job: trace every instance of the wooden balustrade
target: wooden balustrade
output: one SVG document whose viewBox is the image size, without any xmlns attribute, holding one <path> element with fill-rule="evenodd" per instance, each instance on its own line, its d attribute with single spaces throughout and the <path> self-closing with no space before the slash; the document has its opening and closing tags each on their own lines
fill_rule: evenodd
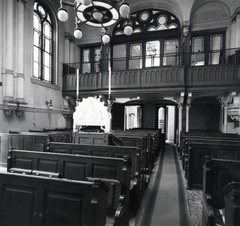
<svg viewBox="0 0 240 226">
<path fill-rule="evenodd" d="M 239 65 L 235 64 L 226 64 L 222 65 L 215 65 L 201 66 L 191 67 L 187 76 L 187 78 L 189 85 L 194 86 L 204 86 L 202 87 L 208 86 L 215 85 L 213 86 L 220 85 L 234 85 L 239 81 L 240 77 L 240 69 Z"/>
<path fill-rule="evenodd" d="M 116 71 L 112 72 L 112 79 L 111 83 L 113 89 L 126 88 L 139 88 L 143 87 L 146 88 L 159 87 L 184 86 L 184 67 L 172 67 L 170 66 L 168 67 L 149 68 L 143 69 L 123 71 Z M 80 90 L 97 90 L 108 89 L 109 81 L 109 75 L 106 71 L 105 73 L 100 73 L 92 74 L 94 73 L 86 74 L 80 74 L 79 81 L 79 86 Z M 63 75 L 63 91 L 76 91 L 76 74 Z"/>
<path fill-rule="evenodd" d="M 240 64 L 222 64 L 220 65 L 208 65 L 191 67 L 187 68 L 183 66 L 174 66 L 154 67 L 134 70 L 112 71 L 112 76 L 111 85 L 112 89 L 118 92 L 117 90 L 126 89 L 133 92 L 137 88 L 144 88 L 147 93 L 149 87 L 149 92 L 154 87 L 159 91 L 173 87 L 183 89 L 186 85 L 190 88 L 196 88 L 204 90 L 207 87 L 213 87 L 220 86 L 228 88 L 232 86 L 236 86 L 240 80 Z M 107 90 L 109 85 L 109 75 L 107 71 L 103 73 L 80 74 L 79 83 L 79 87 L 81 91 L 94 91 Z M 75 92 L 76 88 L 76 74 L 63 75 L 63 92 Z"/>
</svg>

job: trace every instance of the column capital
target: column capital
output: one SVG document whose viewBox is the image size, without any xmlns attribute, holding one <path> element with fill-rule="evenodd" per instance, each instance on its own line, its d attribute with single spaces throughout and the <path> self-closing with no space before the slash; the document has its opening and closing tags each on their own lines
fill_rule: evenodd
<svg viewBox="0 0 240 226">
<path fill-rule="evenodd" d="M 180 111 L 181 110 L 183 109 L 183 104 L 182 103 L 178 103 L 178 107 Z"/>
<path fill-rule="evenodd" d="M 231 18 L 232 22 L 233 23 L 237 22 L 236 21 L 240 16 L 240 7 L 238 7 L 235 11 L 233 15 L 232 16 L 232 20 Z"/>
<path fill-rule="evenodd" d="M 228 107 L 228 105 L 230 105 L 233 101 L 233 97 L 236 96 L 236 92 L 233 92 L 225 96 L 218 97 L 219 103 L 220 103 L 222 107 Z"/>
<path fill-rule="evenodd" d="M 183 105 L 184 103 L 185 93 L 183 92 L 181 92 L 179 96 L 177 96 L 174 98 L 176 103 L 179 105 L 179 104 Z"/>
<path fill-rule="evenodd" d="M 182 24 L 182 32 L 184 39 L 187 35 L 188 36 L 190 29 L 190 22 L 188 21 L 183 21 Z"/>
</svg>

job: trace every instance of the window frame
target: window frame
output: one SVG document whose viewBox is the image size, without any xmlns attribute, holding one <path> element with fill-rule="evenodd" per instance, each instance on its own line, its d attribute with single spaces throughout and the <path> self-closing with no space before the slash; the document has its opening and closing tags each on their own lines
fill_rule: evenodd
<svg viewBox="0 0 240 226">
<path fill-rule="evenodd" d="M 166 38 L 148 39 L 143 40 L 139 41 L 123 43 L 126 45 L 126 52 L 127 50 L 126 57 L 126 69 L 123 70 L 131 70 L 129 66 L 129 63 L 131 59 L 130 50 L 131 45 L 134 45 L 141 44 L 142 48 L 142 54 L 141 52 L 142 60 L 142 64 L 141 62 L 142 67 L 138 69 L 155 68 L 165 66 L 169 66 L 163 64 L 164 52 L 164 42 L 170 40 L 178 40 L 179 47 L 178 48 L 178 57 L 177 64 L 171 66 L 179 66 L 180 58 L 180 37 L 164 37 Z M 159 41 L 160 43 L 160 59 L 159 66 L 152 66 L 146 67 L 146 58 L 147 60 L 146 53 L 146 43 L 153 41 Z M 113 50 L 115 45 L 122 45 L 122 43 L 117 43 L 113 45 L 112 51 L 112 55 L 114 55 Z M 112 65 L 114 65 L 113 61 L 115 60 L 113 58 L 112 60 Z M 113 66 L 113 70 L 119 71 L 117 70 L 116 70 Z"/>
<path fill-rule="evenodd" d="M 102 51 L 101 45 L 95 45 L 93 46 L 83 46 L 81 47 L 80 62 L 80 69 L 81 73 L 85 74 L 94 73 L 98 73 L 100 70 L 101 59 Z M 88 72 L 83 72 L 83 64 L 85 63 L 89 63 L 90 65 L 90 71 Z M 89 50 L 89 60 L 88 62 L 84 62 L 84 55 L 83 55 L 85 50 Z M 96 49 L 100 49 L 100 54 L 99 61 L 96 61 L 95 55 L 95 51 Z M 99 65 L 98 68 L 94 65 L 98 64 Z"/>
<path fill-rule="evenodd" d="M 203 52 L 200 53 L 204 54 L 204 65 L 213 65 L 210 61 L 210 54 L 218 51 L 212 51 L 211 48 L 211 36 L 220 35 L 222 35 L 222 43 L 221 48 L 219 51 L 220 54 L 221 52 L 221 50 L 225 50 L 226 40 L 226 30 L 224 29 L 220 29 L 216 30 L 210 30 L 198 31 L 192 32 L 191 39 L 191 60 L 194 53 L 193 50 L 193 39 L 199 37 L 203 37 Z M 191 65 L 194 66 L 198 66 L 198 65 L 192 65 L 192 59 L 191 61 Z M 221 62 L 220 59 L 218 64 L 222 63 Z M 223 56 L 222 56 L 223 58 L 225 57 Z"/>
<path fill-rule="evenodd" d="M 40 33 L 39 38 L 39 46 L 35 46 L 34 39 L 33 40 L 33 79 L 40 80 L 38 81 L 43 81 L 44 83 L 53 84 L 54 82 L 54 75 L 53 77 L 54 71 L 54 33 L 56 29 L 55 26 L 51 10 L 49 9 L 47 5 L 39 1 L 35 1 L 34 3 L 33 16 L 33 21 L 36 14 L 40 22 L 39 23 L 39 30 L 35 28 L 34 23 L 33 24 L 33 34 L 36 32 Z M 37 78 L 34 73 L 35 67 L 34 69 L 35 60 L 34 62 L 35 57 L 34 48 L 38 48 L 39 59 L 38 60 L 38 76 Z M 46 36 L 44 33 L 44 28 L 45 24 L 49 25 L 51 34 L 50 36 Z M 45 54 L 49 54 L 49 66 L 45 66 Z M 50 79 L 46 80 L 45 70 L 46 68 L 50 68 L 49 73 L 49 78 Z M 38 9 L 38 7 L 44 8 L 43 9 L 46 14 L 46 17 L 42 16 L 42 15 Z M 46 51 L 46 44 L 45 42 L 47 38 L 49 41 L 49 52 Z M 35 7 L 35 3 L 36 5 L 36 10 Z"/>
</svg>

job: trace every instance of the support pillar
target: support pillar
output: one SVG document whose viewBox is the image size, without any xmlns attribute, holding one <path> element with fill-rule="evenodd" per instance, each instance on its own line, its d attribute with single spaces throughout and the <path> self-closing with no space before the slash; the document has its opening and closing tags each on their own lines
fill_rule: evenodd
<svg viewBox="0 0 240 226">
<path fill-rule="evenodd" d="M 223 127 L 223 133 L 227 133 L 228 131 L 228 129 L 227 128 L 228 124 L 227 117 L 228 119 L 227 115 L 228 117 L 227 112 L 228 108 L 225 104 L 223 108 L 224 112 L 224 116 Z"/>
<path fill-rule="evenodd" d="M 70 33 L 66 32 L 65 33 L 65 57 L 64 59 L 65 63 L 69 63 L 68 64 L 68 74 L 70 73 L 70 69 L 69 67 L 71 67 L 70 63 L 72 62 L 73 63 L 74 61 L 72 56 L 74 55 L 73 53 L 74 49 L 74 45 L 73 44 L 74 38 Z"/>
<path fill-rule="evenodd" d="M 236 20 L 233 20 L 231 26 L 231 37 L 230 35 L 231 39 L 230 42 L 231 42 L 230 46 L 231 48 L 235 48 L 236 44 Z M 234 50 L 232 50 L 230 54 L 233 54 L 234 52 Z"/>
<path fill-rule="evenodd" d="M 183 106 L 184 105 L 180 104 L 178 106 L 178 123 L 179 121 L 178 126 L 178 143 L 180 146 L 180 137 L 182 129 L 182 114 Z"/>
<path fill-rule="evenodd" d="M 240 11 L 236 16 L 236 48 L 240 48 Z"/>
<path fill-rule="evenodd" d="M 188 93 L 187 97 L 186 106 L 186 132 L 189 132 L 189 112 L 191 105 L 190 106 L 192 99 L 192 93 Z"/>
<path fill-rule="evenodd" d="M 13 66 L 14 46 L 14 37 L 13 39 L 14 33 L 14 11 L 14 1 L 12 0 L 7 0 L 9 1 L 5 1 L 4 9 L 3 14 L 4 12 L 3 21 L 5 22 L 4 25 L 5 36 L 3 41 L 4 41 L 3 49 L 2 53 L 4 53 L 4 55 L 3 60 L 4 58 L 3 66 L 4 70 L 3 71 L 4 82 L 3 80 L 4 96 L 4 101 L 10 101 L 14 99 L 14 77 Z"/>
<path fill-rule="evenodd" d="M 16 51 L 17 59 L 17 65 L 16 87 L 16 96 L 15 94 L 16 100 L 18 100 L 20 102 L 24 102 L 24 57 L 24 14 L 24 1 L 18 1 L 17 6 L 17 20 L 16 25 L 17 23 L 17 29 L 18 37 L 16 40 L 17 43 L 16 44 L 18 47 Z"/>
<path fill-rule="evenodd" d="M 189 132 L 189 111 L 191 106 L 188 104 L 186 106 L 186 132 Z"/>
<path fill-rule="evenodd" d="M 231 93 L 224 97 L 220 97 L 219 100 L 220 103 L 222 108 L 223 118 L 223 133 L 227 133 L 228 131 L 228 107 L 233 101 L 233 97 L 236 96 L 236 92 L 231 92 Z"/>
<path fill-rule="evenodd" d="M 108 106 L 109 118 L 109 125 L 106 126 L 105 131 L 106 132 L 110 133 L 111 131 L 112 133 L 112 111 L 113 99 L 110 97 L 107 101 Z"/>
</svg>

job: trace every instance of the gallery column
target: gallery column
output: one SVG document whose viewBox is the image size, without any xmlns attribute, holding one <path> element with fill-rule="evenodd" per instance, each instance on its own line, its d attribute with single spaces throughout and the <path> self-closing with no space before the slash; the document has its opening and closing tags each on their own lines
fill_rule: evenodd
<svg viewBox="0 0 240 226">
<path fill-rule="evenodd" d="M 187 97 L 186 106 L 186 132 L 189 132 L 189 111 L 191 106 L 192 94 L 193 93 L 188 93 Z"/>
<path fill-rule="evenodd" d="M 14 75 L 13 66 L 14 46 L 14 17 L 15 19 L 14 12 L 14 1 L 12 0 L 6 0 L 5 3 L 3 12 L 4 16 L 3 18 L 4 24 L 4 32 L 5 34 L 4 39 L 3 52 L 2 52 L 4 56 L 3 59 L 3 75 L 4 79 L 3 84 L 4 101 L 10 101 L 14 99 Z"/>
<path fill-rule="evenodd" d="M 233 101 L 234 96 L 236 96 L 236 92 L 232 92 L 226 96 L 223 96 L 219 98 L 219 102 L 220 102 L 222 108 L 223 120 L 223 131 L 221 132 L 226 133 L 228 132 L 228 107 Z"/>
<path fill-rule="evenodd" d="M 189 132 L 189 111 L 191 106 L 192 105 L 188 104 L 186 106 L 186 132 Z"/>
<path fill-rule="evenodd" d="M 24 102 L 24 15 L 25 15 L 24 11 L 24 7 L 25 1 L 18 0 L 17 7 L 17 22 L 16 20 L 18 38 L 16 40 L 16 46 L 17 44 L 16 53 L 17 57 L 16 68 L 16 73 L 17 71 L 16 78 L 16 100 L 20 102 Z"/>
<path fill-rule="evenodd" d="M 180 146 L 180 137 L 182 129 L 182 114 L 183 106 L 180 102 L 178 105 L 178 123 L 179 121 L 178 126 L 178 143 Z"/>
<path fill-rule="evenodd" d="M 238 10 L 236 14 L 236 27 L 235 25 L 236 33 L 236 48 L 240 48 L 240 10 Z"/>
</svg>

